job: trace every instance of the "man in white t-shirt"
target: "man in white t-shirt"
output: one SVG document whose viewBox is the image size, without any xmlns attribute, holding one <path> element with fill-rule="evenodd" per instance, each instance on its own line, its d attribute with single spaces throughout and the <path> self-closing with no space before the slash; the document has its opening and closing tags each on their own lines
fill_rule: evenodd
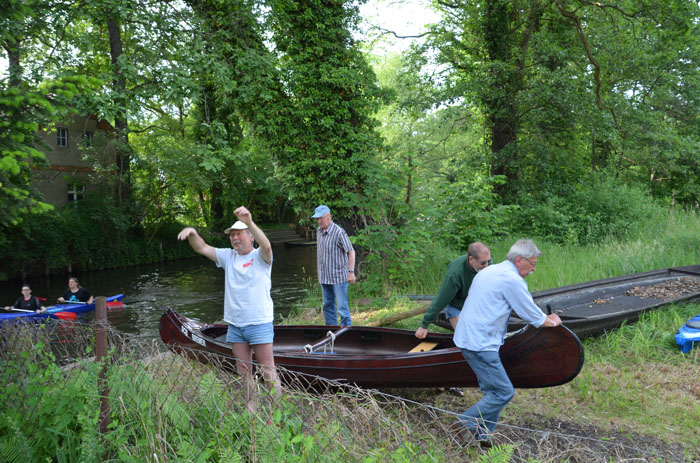
<svg viewBox="0 0 700 463">
<path fill-rule="evenodd" d="M 223 232 L 229 235 L 232 248 L 215 248 L 207 244 L 194 228 L 188 226 L 177 235 L 179 240 L 187 239 L 192 248 L 198 253 L 208 258 L 225 271 L 225 289 L 224 320 L 229 324 L 226 340 L 232 343 L 232 349 L 237 362 L 237 371 L 246 380 L 249 405 L 254 387 L 252 357 L 254 352 L 256 360 L 262 365 L 264 381 L 273 386 L 275 393 L 279 395 L 280 387 L 274 363 L 273 346 L 274 331 L 273 326 L 273 303 L 270 295 L 271 281 L 271 272 L 273 257 L 271 243 L 261 229 L 253 222 L 251 214 L 246 208 L 241 206 L 233 212 L 239 220 Z M 254 240 L 260 245 L 257 249 L 253 247 Z"/>
</svg>

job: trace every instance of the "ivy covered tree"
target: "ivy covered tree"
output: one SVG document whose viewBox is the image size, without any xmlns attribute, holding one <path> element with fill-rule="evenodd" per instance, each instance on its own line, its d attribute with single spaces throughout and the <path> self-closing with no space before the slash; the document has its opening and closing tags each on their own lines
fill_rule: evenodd
<svg viewBox="0 0 700 463">
<path fill-rule="evenodd" d="M 359 19 L 356 3 L 334 0 L 299 0 L 294 1 L 272 1 L 270 19 L 276 51 L 280 56 L 282 81 L 285 91 L 279 105 L 271 105 L 274 115 L 287 138 L 283 141 L 270 132 L 266 137 L 272 144 L 280 177 L 289 188 L 292 200 L 306 215 L 317 203 L 325 203 L 334 209 L 336 216 L 350 219 L 349 228 L 361 228 L 367 219 L 362 214 L 377 204 L 374 192 L 385 181 L 376 159 L 382 148 L 381 141 L 376 131 L 377 122 L 373 115 L 382 103 L 384 94 L 377 85 L 375 75 L 351 34 Z"/>
<path fill-rule="evenodd" d="M 367 221 L 362 212 L 375 204 L 371 189 L 383 179 L 375 158 L 381 149 L 381 141 L 375 130 L 377 122 L 372 116 L 381 103 L 383 94 L 376 83 L 376 77 L 352 37 L 351 31 L 359 20 L 357 9 L 351 2 L 333 1 L 270 1 L 263 4 L 269 9 L 264 12 L 257 9 L 262 5 L 244 1 L 222 3 L 204 0 L 198 0 L 191 3 L 201 16 L 207 29 L 208 51 L 215 60 L 213 76 L 216 108 L 225 108 L 224 114 L 237 117 L 250 128 L 250 134 L 259 137 L 269 150 L 285 194 L 300 215 L 307 216 L 314 206 L 322 202 L 333 208 L 337 217 L 346 217 L 349 228 L 358 229 Z M 266 26 L 271 30 L 271 48 L 266 47 L 264 31 Z"/>
</svg>

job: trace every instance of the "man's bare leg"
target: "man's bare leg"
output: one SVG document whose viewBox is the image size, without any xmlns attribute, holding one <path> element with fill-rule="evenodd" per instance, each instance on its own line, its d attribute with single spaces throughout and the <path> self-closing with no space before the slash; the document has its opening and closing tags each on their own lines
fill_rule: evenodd
<svg viewBox="0 0 700 463">
<path fill-rule="evenodd" d="M 253 376 L 252 351 L 251 347 L 247 343 L 243 342 L 241 343 L 233 343 L 232 349 L 235 357 L 237 370 L 244 382 L 244 398 L 248 411 L 252 412 L 255 411 L 254 393 L 255 389 L 255 384 Z"/>
<path fill-rule="evenodd" d="M 268 343 L 266 344 L 259 344 L 252 346 L 255 353 L 255 357 L 258 363 L 262 366 L 263 372 L 263 377 L 268 388 L 272 390 L 273 396 L 278 399 L 281 395 L 281 386 L 274 362 L 273 343 Z"/>
</svg>

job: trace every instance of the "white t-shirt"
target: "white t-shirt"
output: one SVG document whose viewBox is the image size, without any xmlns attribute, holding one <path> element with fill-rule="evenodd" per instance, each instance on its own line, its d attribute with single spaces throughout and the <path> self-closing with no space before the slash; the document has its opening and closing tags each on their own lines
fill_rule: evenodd
<svg viewBox="0 0 700 463">
<path fill-rule="evenodd" d="M 270 295 L 272 262 L 269 264 L 263 261 L 259 254 L 259 249 L 255 249 L 248 254 L 240 255 L 233 249 L 216 248 L 217 267 L 223 268 L 225 272 L 225 288 L 224 321 L 237 327 L 268 323 L 273 321 L 273 303 Z"/>
</svg>

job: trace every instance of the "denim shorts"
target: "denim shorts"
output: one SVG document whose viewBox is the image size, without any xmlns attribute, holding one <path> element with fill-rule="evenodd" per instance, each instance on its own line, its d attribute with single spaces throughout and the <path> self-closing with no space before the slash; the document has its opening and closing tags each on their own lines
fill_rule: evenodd
<svg viewBox="0 0 700 463">
<path fill-rule="evenodd" d="M 243 327 L 239 327 L 229 324 L 226 337 L 226 342 L 233 343 L 246 343 L 250 345 L 265 344 L 272 343 L 274 338 L 274 333 L 273 322 L 256 325 L 250 325 Z"/>
<path fill-rule="evenodd" d="M 459 317 L 460 313 L 461 313 L 461 309 L 448 304 L 442 311 L 442 312 L 446 314 L 446 317 L 448 320 L 455 317 Z"/>
</svg>

